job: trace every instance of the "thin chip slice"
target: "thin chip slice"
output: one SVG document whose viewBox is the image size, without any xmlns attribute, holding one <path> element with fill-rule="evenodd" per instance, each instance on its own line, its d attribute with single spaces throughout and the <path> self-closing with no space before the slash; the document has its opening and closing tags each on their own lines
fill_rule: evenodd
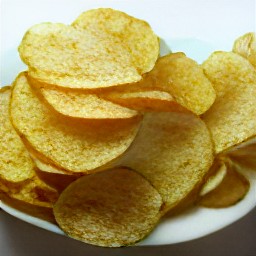
<svg viewBox="0 0 256 256">
<path fill-rule="evenodd" d="M 195 113 L 196 114 L 200 115 L 210 108 L 214 101 L 216 96 L 215 91 L 211 83 L 204 74 L 202 67 L 193 60 L 187 57 L 186 57 L 184 53 L 174 53 L 165 56 L 158 59 L 154 68 L 147 76 L 147 84 L 151 84 L 150 86 L 158 89 L 163 91 L 169 92 L 176 102 Z"/>
<path fill-rule="evenodd" d="M 253 137 L 242 143 L 232 148 L 226 152 L 222 153 L 225 154 L 227 154 L 229 158 L 231 158 L 232 161 L 243 167 L 249 168 L 250 169 L 256 171 L 256 137 Z"/>
<path fill-rule="evenodd" d="M 138 70 L 140 74 L 148 72 L 153 68 L 157 59 L 159 55 L 159 40 L 148 23 L 142 20 L 133 17 L 125 13 L 120 11 L 107 8 L 100 8 L 87 11 L 83 13 L 73 22 L 72 26 L 89 30 L 97 34 L 100 33 L 105 33 L 110 35 L 118 39 L 121 43 L 125 45 L 131 54 L 134 65 Z"/>
<path fill-rule="evenodd" d="M 209 170 L 213 160 L 213 146 L 209 131 L 203 121 L 195 115 L 191 113 L 153 112 L 155 113 L 146 113 L 139 132 L 136 138 L 130 148 L 119 161 L 116 165 L 127 166 L 139 172 L 158 190 L 162 197 L 165 205 L 162 210 L 163 214 L 175 207 L 187 197 L 193 190 L 197 190 L 203 181 Z"/>
<path fill-rule="evenodd" d="M 11 115 L 13 124 L 18 131 L 29 143 L 35 150 L 39 152 L 48 159 L 56 166 L 71 172 L 87 173 L 106 164 L 119 156 L 129 147 L 137 133 L 140 123 L 140 117 L 119 120 L 89 121 L 82 121 L 72 118 L 68 118 L 52 111 L 39 99 L 29 84 L 25 73 L 21 73 L 14 83 L 11 105 Z"/>
<path fill-rule="evenodd" d="M 62 173 L 47 172 L 43 170 L 37 169 L 36 172 L 38 177 L 45 183 L 51 187 L 55 188 L 56 189 L 60 192 L 62 192 L 67 186 L 80 177 L 81 176 L 75 175 L 70 175 Z"/>
<path fill-rule="evenodd" d="M 33 178 L 26 183 L 21 186 L 18 191 L 15 191 L 9 188 L 8 195 L 11 198 L 19 200 L 25 203 L 28 203 L 36 206 L 40 206 L 50 208 L 52 208 L 54 203 L 55 203 L 59 195 L 59 194 L 56 189 L 53 188 L 49 186 L 41 180 L 40 180 L 36 174 L 35 174 Z"/>
<path fill-rule="evenodd" d="M 120 90 L 114 90 L 111 92 L 100 94 L 101 97 L 108 100 L 118 104 L 122 106 L 144 112 L 147 111 L 158 111 L 163 112 L 165 111 L 184 112 L 188 110 L 177 103 L 171 95 L 167 92 L 162 91 L 158 90 L 142 90 L 142 91 L 138 89 L 138 91 Z"/>
<path fill-rule="evenodd" d="M 17 183 L 18 182 L 22 182 L 32 178 L 34 174 L 33 167 L 34 169 L 34 165 L 20 138 L 16 132 L 13 128 L 9 116 L 9 107 L 11 91 L 10 87 L 7 87 L 0 89 L 0 144 L 0 178 L 9 182 Z"/>
<path fill-rule="evenodd" d="M 19 51 L 21 58 L 29 68 L 29 75 L 43 83 L 62 87 L 73 88 L 97 88 L 106 87 L 135 82 L 140 80 L 141 76 L 133 65 L 130 54 L 126 48 L 121 44 L 116 42 L 115 38 L 103 33 L 95 35 L 91 31 L 77 28 L 58 23 L 44 23 L 33 26 L 29 29 L 25 35 L 19 47 Z"/>
<path fill-rule="evenodd" d="M 203 119 L 211 131 L 215 145 L 216 152 L 219 153 L 229 148 L 242 142 L 256 134 L 256 96 L 256 71 L 248 60 L 232 52 L 215 52 L 203 63 L 204 71 L 212 82 L 217 92 L 217 98 L 213 105 L 208 112 L 204 114 Z"/>
<path fill-rule="evenodd" d="M 61 90 L 58 88 L 41 88 L 40 92 L 53 109 L 62 114 L 70 117 L 90 119 L 121 119 L 130 118 L 136 116 L 138 113 L 134 110 L 115 104 L 110 101 L 102 99 L 98 95 L 89 93 L 76 91 L 72 90 Z"/>
<path fill-rule="evenodd" d="M 22 136 L 22 141 L 24 144 L 24 145 L 29 153 L 30 156 L 33 161 L 35 166 L 40 170 L 46 172 L 61 174 L 73 175 L 73 173 L 71 172 L 69 172 L 63 168 L 61 168 L 53 164 L 51 160 L 46 157 L 39 152 L 34 149 L 27 140 L 23 137 Z"/>
<path fill-rule="evenodd" d="M 6 194 L 4 194 L 0 192 L 1 193 L 0 196 L 1 200 L 4 204 L 4 207 L 2 204 L 3 209 L 5 210 L 6 205 L 24 213 L 28 214 L 30 216 L 36 217 L 42 219 L 40 220 L 45 220 L 54 224 L 56 224 L 55 218 L 54 217 L 52 208 L 45 207 L 39 206 L 34 205 L 29 203 L 12 198 L 11 198 Z"/>
<path fill-rule="evenodd" d="M 221 163 L 217 164 L 213 167 L 216 169 L 213 174 L 209 177 L 201 189 L 200 194 L 200 196 L 203 196 L 209 193 L 219 186 L 227 174 L 227 169 L 225 164 L 224 163 Z"/>
<path fill-rule="evenodd" d="M 251 33 L 246 33 L 246 34 L 238 38 L 234 43 L 233 48 L 233 52 L 237 53 L 246 58 L 250 61 L 252 65 L 256 68 L 256 36 L 255 32 L 249 32 Z"/>
<path fill-rule="evenodd" d="M 74 182 L 63 191 L 54 207 L 54 213 L 56 220 L 59 225 L 67 235 L 84 242 L 100 246 L 111 247 L 117 247 L 131 245 L 141 240 L 150 233 L 159 220 L 160 216 L 159 212 L 162 205 L 162 201 L 161 197 L 155 188 L 145 179 L 139 174 L 131 170 L 123 168 L 117 168 L 85 176 Z"/>
<path fill-rule="evenodd" d="M 9 114 L 9 107 L 11 92 L 11 88 L 5 88 L 0 91 L 1 114 L 0 145 L 1 149 L 0 158 L 1 167 L 0 186 L 0 191 L 8 195 L 8 197 L 22 201 L 22 202 L 34 205 L 48 207 L 52 207 L 53 202 L 57 200 L 58 195 L 57 191 L 51 188 L 45 184 L 36 176 L 34 164 L 22 141 L 11 124 Z"/>
<path fill-rule="evenodd" d="M 213 190 L 206 194 L 201 197 L 198 203 L 200 205 L 205 207 L 214 208 L 219 208 L 232 206 L 244 198 L 247 193 L 249 189 L 250 185 L 249 181 L 241 174 L 234 169 L 232 165 L 231 165 L 227 163 L 226 164 L 225 168 L 227 173 L 226 174 L 221 183 Z"/>
</svg>

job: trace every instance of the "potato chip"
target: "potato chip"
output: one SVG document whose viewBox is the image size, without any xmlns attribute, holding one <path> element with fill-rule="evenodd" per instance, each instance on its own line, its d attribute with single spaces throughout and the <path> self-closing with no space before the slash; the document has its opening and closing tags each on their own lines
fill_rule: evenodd
<svg viewBox="0 0 256 256">
<path fill-rule="evenodd" d="M 137 133 L 140 123 L 140 117 L 119 120 L 99 121 L 86 121 L 82 122 L 73 118 L 68 118 L 50 110 L 37 96 L 29 84 L 26 77 L 26 73 L 21 73 L 14 83 L 14 87 L 11 104 L 11 114 L 13 123 L 18 131 L 29 143 L 35 150 L 39 152 L 52 162 L 56 166 L 71 172 L 86 173 L 90 172 L 94 169 L 100 167 L 121 155 L 129 146 L 132 142 Z"/>
<path fill-rule="evenodd" d="M 155 113 L 146 113 L 139 132 L 130 148 L 115 165 L 127 166 L 139 172 L 158 190 L 162 197 L 164 202 L 164 206 L 162 210 L 163 214 L 169 210 L 175 207 L 190 194 L 192 190 L 198 189 L 204 178 L 207 174 L 213 161 L 213 146 L 209 131 L 203 121 L 195 115 L 191 113 L 153 112 Z"/>
<path fill-rule="evenodd" d="M 96 35 L 88 30 L 80 29 L 58 23 L 43 23 L 34 26 L 29 29 L 25 35 L 19 47 L 20 57 L 29 68 L 29 75 L 39 81 L 49 85 L 53 85 L 70 88 L 86 88 L 88 89 L 106 87 L 135 82 L 140 80 L 141 76 L 134 66 L 129 52 L 123 45 L 117 42 L 115 38 L 103 33 Z"/>
<path fill-rule="evenodd" d="M 45 207 L 33 205 L 33 204 L 26 203 L 23 201 L 18 200 L 13 198 L 11 198 L 6 194 L 4 194 L 0 192 L 1 193 L 0 197 L 2 202 L 6 205 L 20 211 L 25 213 L 31 216 L 36 217 L 49 222 L 56 224 L 55 218 L 54 217 L 52 208 Z"/>
<path fill-rule="evenodd" d="M 138 113 L 134 110 L 124 107 L 107 100 L 102 99 L 98 95 L 89 93 L 76 91 L 72 90 L 61 90 L 58 88 L 41 88 L 40 92 L 53 109 L 62 114 L 70 117 L 92 119 L 121 119 L 135 117 Z"/>
<path fill-rule="evenodd" d="M 165 56 L 158 59 L 154 68 L 147 76 L 147 86 L 150 86 L 159 90 L 169 92 L 176 102 L 195 113 L 199 115 L 203 113 L 210 108 L 214 101 L 216 96 L 213 87 L 211 83 L 206 77 L 203 72 L 202 68 L 193 60 L 187 57 L 182 53 L 174 53 Z"/>
<path fill-rule="evenodd" d="M 213 171 L 213 172 L 208 178 L 201 189 L 200 194 L 200 196 L 203 196 L 207 194 L 212 191 L 219 186 L 227 174 L 227 169 L 225 163 L 224 163 L 220 162 L 222 163 L 217 163 L 213 165 L 214 170 Z"/>
<path fill-rule="evenodd" d="M 75 181 L 63 191 L 54 207 L 54 215 L 58 224 L 65 233 L 73 238 L 80 240 L 84 242 L 100 246 L 117 247 L 130 245 L 139 241 L 149 234 L 159 220 L 160 216 L 159 212 L 162 205 L 162 201 L 161 197 L 155 188 L 145 179 L 137 173 L 131 170 L 123 168 L 118 168 L 85 176 Z"/>
<path fill-rule="evenodd" d="M 36 173 L 33 178 L 27 182 L 23 184 L 22 185 L 18 191 L 16 192 L 11 189 L 9 189 L 8 193 L 7 193 L 10 198 L 16 199 L 22 201 L 22 202 L 32 204 L 32 205 L 45 207 L 52 208 L 53 204 L 54 203 L 55 203 L 59 195 L 59 193 L 53 188 L 49 186 L 37 177 Z"/>
<path fill-rule="evenodd" d="M 232 165 L 228 163 L 225 163 L 226 174 L 223 179 L 221 183 L 214 189 L 200 198 L 198 204 L 205 207 L 214 208 L 219 208 L 231 206 L 235 204 L 244 198 L 248 191 L 250 186 L 249 182 L 243 175 L 236 171 Z"/>
<path fill-rule="evenodd" d="M 225 154 L 234 162 L 243 167 L 245 167 L 256 171 L 256 137 L 251 137 L 253 138 L 250 138 L 246 141 L 237 145 L 238 146 L 233 147 L 222 154 Z"/>
<path fill-rule="evenodd" d="M 248 59 L 255 68 L 256 68 L 256 37 L 255 32 L 249 32 L 251 33 L 246 33 L 246 34 L 238 38 L 234 43 L 233 48 L 233 52 L 234 52 Z"/>
<path fill-rule="evenodd" d="M 180 112 L 184 112 L 189 111 L 183 107 L 176 102 L 172 96 L 168 93 L 163 91 L 150 89 L 152 90 L 140 91 L 139 89 L 138 91 L 118 90 L 114 90 L 111 92 L 100 94 L 101 97 L 108 100 L 121 105 L 121 106 L 137 110 L 142 112 L 157 111 L 163 112 L 166 111 Z"/>
<path fill-rule="evenodd" d="M 41 180 L 48 185 L 56 189 L 60 192 L 62 191 L 70 184 L 81 176 L 77 175 L 72 175 L 63 173 L 59 173 L 49 172 L 43 170 L 37 169 L 36 171 L 37 175 L 40 179 Z"/>
<path fill-rule="evenodd" d="M 11 91 L 10 87 L 6 87 L 1 89 L 0 90 L 0 108 L 1 112 L 0 119 L 0 178 L 7 181 L 15 183 L 25 181 L 32 178 L 34 174 L 33 167 L 34 169 L 34 165 L 20 138 L 16 132 L 13 128 L 9 118 L 9 107 Z"/>
<path fill-rule="evenodd" d="M 232 52 L 214 52 L 203 64 L 204 71 L 212 82 L 217 93 L 217 98 L 213 105 L 208 112 L 204 114 L 203 119 L 211 131 L 215 145 L 216 153 L 219 153 L 229 148 L 242 142 L 252 136 L 256 135 L 256 71 L 248 60 Z"/>
<path fill-rule="evenodd" d="M 142 20 L 132 17 L 125 13 L 120 11 L 107 8 L 100 8 L 87 11 L 83 13 L 73 22 L 72 26 L 78 28 L 82 28 L 93 32 L 97 34 L 105 33 L 110 35 L 114 37 L 121 43 L 125 45 L 131 54 L 133 63 L 141 75 L 142 74 L 148 72 L 153 68 L 157 59 L 159 55 L 159 38 L 156 36 L 148 23 Z"/>
</svg>

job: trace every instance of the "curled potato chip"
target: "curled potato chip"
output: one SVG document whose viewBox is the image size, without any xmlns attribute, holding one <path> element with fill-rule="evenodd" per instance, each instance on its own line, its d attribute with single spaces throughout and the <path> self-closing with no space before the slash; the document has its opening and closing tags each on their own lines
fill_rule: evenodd
<svg viewBox="0 0 256 256">
<path fill-rule="evenodd" d="M 212 82 L 217 93 L 217 98 L 210 110 L 204 114 L 203 119 L 205 121 L 211 132 L 214 140 L 216 153 L 219 153 L 231 147 L 240 143 L 256 134 L 256 96 L 256 71 L 248 60 L 232 52 L 214 52 L 203 64 L 204 71 Z"/>
<path fill-rule="evenodd" d="M 133 64 L 138 70 L 140 74 L 148 72 L 153 68 L 157 59 L 159 55 L 159 40 L 157 36 L 156 36 L 148 23 L 142 20 L 133 17 L 125 13 L 120 11 L 107 8 L 100 8 L 87 11 L 83 13 L 73 22 L 72 26 L 78 28 L 82 28 L 93 32 L 97 34 L 100 33 L 105 33 L 110 35 L 114 37 L 121 43 L 126 46 L 130 53 L 132 57 Z"/>
<path fill-rule="evenodd" d="M 250 138 L 246 141 L 237 145 L 238 146 L 233 147 L 226 152 L 223 152 L 223 154 L 227 154 L 232 161 L 237 163 L 239 165 L 256 171 L 256 137 L 251 137 L 253 138 Z"/>
<path fill-rule="evenodd" d="M 76 91 L 72 90 L 61 90 L 58 88 L 41 88 L 40 92 L 48 103 L 58 112 L 62 114 L 70 117 L 92 119 L 121 119 L 135 117 L 138 113 L 134 110 L 124 107 L 107 100 L 102 99 L 98 95 L 89 93 Z"/>
<path fill-rule="evenodd" d="M 255 68 L 256 66 L 256 37 L 255 32 L 249 32 L 251 33 L 246 33 L 246 34 L 236 39 L 233 46 L 233 52 L 234 52 L 248 59 Z"/>
<path fill-rule="evenodd" d="M 88 30 L 80 29 L 58 23 L 43 23 L 31 27 L 24 36 L 19 48 L 20 57 L 29 68 L 29 72 L 30 76 L 43 83 L 62 87 L 73 88 L 84 88 L 88 89 L 106 87 L 135 82 L 142 78 L 134 66 L 129 52 L 122 44 L 118 43 L 114 37 L 101 33 L 96 35 Z"/>
<path fill-rule="evenodd" d="M 169 92 L 174 99 L 178 103 L 184 107 L 199 115 L 203 113 L 210 108 L 214 101 L 216 96 L 215 91 L 211 83 L 204 74 L 202 67 L 193 60 L 187 57 L 182 53 L 172 53 L 158 59 L 154 68 L 151 72 L 147 74 L 147 84 L 152 87 Z"/>
<path fill-rule="evenodd" d="M 241 174 L 234 169 L 234 167 L 227 163 L 225 163 L 225 166 L 226 174 L 219 185 L 216 188 L 202 196 L 199 200 L 198 204 L 205 207 L 214 208 L 219 208 L 231 206 L 235 204 L 245 197 L 249 189 L 250 185 L 249 181 Z"/>
<path fill-rule="evenodd" d="M 85 176 L 75 181 L 63 191 L 54 207 L 54 215 L 58 224 L 67 235 L 84 242 L 100 246 L 117 247 L 129 245 L 133 244 L 139 241 L 149 234 L 159 220 L 160 216 L 159 212 L 162 205 L 162 201 L 161 197 L 155 188 L 145 179 L 139 174 L 131 170 L 124 168 L 117 168 Z"/>
<path fill-rule="evenodd" d="M 144 112 L 147 111 L 167 111 L 184 112 L 188 110 L 177 103 L 171 95 L 167 92 L 156 90 L 151 89 L 149 90 L 128 91 L 126 90 L 114 90 L 111 92 L 100 94 L 100 96 L 113 102 L 122 105 L 122 106 Z"/>
<path fill-rule="evenodd" d="M 195 115 L 191 113 L 153 112 L 155 113 L 146 113 L 139 132 L 130 148 L 115 165 L 127 166 L 139 172 L 158 190 L 162 197 L 164 202 L 164 206 L 162 210 L 162 214 L 175 207 L 190 194 L 192 190 L 197 190 L 203 181 L 209 170 L 213 160 L 213 146 L 209 131 L 203 121 Z"/>
<path fill-rule="evenodd" d="M 2 202 L 6 205 L 22 212 L 34 217 L 41 218 L 39 219 L 45 220 L 52 223 L 56 224 L 55 218 L 54 217 L 52 208 L 40 206 L 38 206 L 16 199 L 10 197 L 6 194 L 0 192 L 0 197 Z"/>
<path fill-rule="evenodd" d="M 7 181 L 16 183 L 25 181 L 32 178 L 34 174 L 33 167 L 34 169 L 34 165 L 20 138 L 16 132 L 13 128 L 9 116 L 9 109 L 11 90 L 9 86 L 4 88 L 0 89 L 0 108 L 1 112 L 0 117 L 0 172 L 0 178 Z"/>
<path fill-rule="evenodd" d="M 135 137 L 139 127 L 140 121 L 140 117 L 119 120 L 115 120 L 98 122 L 90 120 L 90 122 L 81 122 L 72 118 L 68 118 L 51 111 L 37 96 L 34 91 L 30 86 L 26 77 L 26 73 L 21 73 L 14 83 L 11 105 L 11 115 L 13 123 L 18 131 L 29 143 L 35 150 L 39 152 L 45 157 L 51 161 L 54 165 L 71 172 L 86 173 L 90 172 L 94 169 L 100 167 L 121 155 L 129 146 Z"/>
<path fill-rule="evenodd" d="M 41 180 L 48 185 L 56 189 L 60 192 L 64 190 L 67 186 L 80 177 L 81 176 L 75 175 L 71 175 L 63 173 L 49 172 L 39 169 L 36 170 L 37 175 L 39 178 Z"/>
<path fill-rule="evenodd" d="M 53 202 L 55 202 L 58 196 L 58 193 L 45 184 L 36 176 L 34 164 L 22 141 L 11 124 L 9 113 L 9 107 L 11 92 L 10 88 L 5 88 L 0 90 L 1 117 L 0 115 L 1 122 L 0 134 L 1 132 L 0 141 L 1 152 L 0 155 L 0 191 L 8 195 L 8 197 L 33 205 L 48 207 L 51 207 Z"/>
<path fill-rule="evenodd" d="M 208 178 L 201 189 L 200 194 L 200 196 L 205 196 L 203 195 L 207 194 L 213 190 L 220 185 L 224 178 L 227 173 L 227 169 L 225 163 L 217 163 L 212 166 L 214 168 L 213 172 Z"/>
</svg>

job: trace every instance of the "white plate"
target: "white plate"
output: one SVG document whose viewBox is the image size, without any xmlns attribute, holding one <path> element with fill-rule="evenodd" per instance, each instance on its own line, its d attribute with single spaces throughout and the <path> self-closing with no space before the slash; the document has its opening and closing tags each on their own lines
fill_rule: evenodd
<svg viewBox="0 0 256 256">
<path fill-rule="evenodd" d="M 255 0 L 217 0 L 213 1 L 199 0 L 175 0 L 163 1 L 159 0 L 151 1 L 140 0 L 114 1 L 103 0 L 99 1 L 57 0 L 1 0 L 1 63 L 0 76 L 1 86 L 11 84 L 18 72 L 26 69 L 25 65 L 19 59 L 17 48 L 26 30 L 34 24 L 46 21 L 70 23 L 83 11 L 99 7 L 110 7 L 122 10 L 136 17 L 141 18 L 149 22 L 155 31 L 165 42 L 172 51 L 182 51 L 199 62 L 205 60 L 213 50 L 231 50 L 234 39 L 243 34 L 250 31 L 255 31 L 256 17 Z M 256 172 L 248 172 L 248 176 L 251 182 L 251 188 L 245 199 L 233 207 L 215 210 L 198 207 L 172 218 L 162 220 L 152 234 L 138 245 L 156 245 L 177 243 L 199 238 L 223 228 L 244 216 L 256 206 Z M 59 228 L 52 224 L 24 214 L 1 203 L 2 209 L 16 217 L 37 226 L 60 234 L 64 234 Z"/>
</svg>

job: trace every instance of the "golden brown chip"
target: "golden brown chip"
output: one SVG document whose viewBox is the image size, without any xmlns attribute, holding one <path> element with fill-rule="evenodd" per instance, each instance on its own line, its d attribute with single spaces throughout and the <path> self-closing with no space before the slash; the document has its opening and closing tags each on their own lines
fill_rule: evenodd
<svg viewBox="0 0 256 256">
<path fill-rule="evenodd" d="M 213 87 L 211 83 L 204 74 L 202 67 L 193 60 L 187 57 L 182 53 L 174 53 L 165 56 L 158 59 L 154 68 L 147 76 L 147 86 L 148 86 L 169 92 L 175 101 L 184 107 L 199 115 L 203 113 L 210 108 L 214 101 L 216 96 Z"/>
<path fill-rule="evenodd" d="M 108 34 L 101 33 L 96 35 L 88 30 L 80 29 L 58 23 L 43 23 L 34 26 L 29 29 L 25 35 L 19 47 L 19 52 L 22 60 L 28 65 L 30 76 L 41 82 L 47 84 L 70 88 L 86 88 L 88 89 L 106 87 L 139 81 L 141 77 L 134 65 L 129 52 L 124 46 L 116 41 L 115 37 Z"/>
<path fill-rule="evenodd" d="M 219 208 L 231 206 L 242 200 L 247 193 L 249 189 L 250 185 L 249 181 L 241 174 L 235 170 L 233 166 L 230 164 L 226 163 L 226 167 L 225 168 L 227 173 L 226 174 L 222 181 L 215 189 L 204 195 L 199 199 L 199 205 L 211 208 Z"/>
<path fill-rule="evenodd" d="M 22 136 L 22 141 L 24 145 L 29 153 L 30 156 L 33 161 L 35 166 L 40 170 L 46 172 L 61 174 L 73 175 L 73 173 L 71 172 L 69 172 L 63 168 L 57 166 L 52 163 L 52 161 L 33 148 L 27 140 L 23 137 Z"/>
<path fill-rule="evenodd" d="M 145 179 L 137 173 L 131 170 L 123 168 L 118 168 L 85 176 L 74 182 L 63 191 L 54 207 L 54 214 L 57 222 L 63 231 L 68 235 L 84 242 L 100 246 L 115 247 L 130 245 L 139 241 L 149 234 L 159 220 L 160 216 L 159 212 L 162 204 L 161 197 L 155 188 Z"/>
<path fill-rule="evenodd" d="M 256 36 L 255 32 L 249 32 L 235 40 L 233 47 L 233 52 L 234 52 L 248 59 L 255 68 L 256 68 Z"/>
<path fill-rule="evenodd" d="M 35 150 L 39 152 L 52 162 L 56 166 L 72 172 L 83 172 L 87 173 L 96 168 L 100 167 L 121 155 L 129 146 L 132 142 L 138 130 L 140 122 L 140 117 L 119 120 L 89 121 L 81 121 L 74 118 L 68 118 L 50 110 L 37 96 L 29 84 L 26 77 L 26 72 L 19 75 L 14 84 L 11 106 L 11 115 L 13 123 L 18 131 L 29 143 Z"/>
<path fill-rule="evenodd" d="M 125 13 L 120 11 L 107 8 L 100 8 L 87 11 L 83 13 L 73 22 L 72 26 L 78 28 L 82 28 L 93 32 L 97 34 L 101 33 L 105 33 L 110 35 L 116 38 L 120 43 L 125 45 L 131 54 L 133 63 L 141 75 L 142 74 L 148 72 L 153 68 L 156 61 L 159 55 L 159 40 L 157 36 L 156 36 L 148 23 L 142 20 L 132 17 Z"/>
<path fill-rule="evenodd" d="M 1 110 L 0 119 L 0 178 L 7 181 L 16 183 L 25 181 L 32 178 L 34 174 L 33 169 L 34 165 L 20 138 L 16 132 L 13 128 L 9 116 L 9 107 L 11 91 L 10 87 L 7 87 L 0 90 L 0 112 Z"/>
<path fill-rule="evenodd" d="M 40 92 L 53 109 L 62 114 L 70 117 L 90 119 L 122 119 L 129 118 L 133 117 L 137 115 L 136 111 L 119 105 L 107 100 L 101 99 L 98 95 L 86 92 L 77 91 L 71 90 L 62 90 L 58 88 L 49 88 L 41 88 Z"/>
<path fill-rule="evenodd" d="M 54 203 L 55 203 L 59 195 L 59 193 L 53 188 L 49 186 L 38 178 L 39 177 L 35 174 L 33 178 L 27 182 L 21 185 L 19 189 L 17 190 L 16 191 L 9 187 L 9 189 L 7 193 L 10 198 L 19 200 L 25 203 L 28 203 L 32 205 L 45 207 L 50 208 L 52 208 Z"/>
<path fill-rule="evenodd" d="M 222 153 L 225 154 L 227 154 L 229 158 L 231 158 L 232 161 L 237 163 L 239 165 L 256 171 L 256 137 L 253 137 L 244 142 L 237 145 L 238 146 L 233 147 L 226 152 Z"/>
<path fill-rule="evenodd" d="M 163 91 L 150 89 L 152 90 L 133 91 L 125 90 L 118 90 L 102 94 L 100 96 L 108 100 L 118 104 L 122 106 L 144 112 L 153 111 L 160 111 L 184 112 L 189 111 L 183 107 L 176 102 L 172 96 L 168 93 Z"/>
<path fill-rule="evenodd" d="M 203 119 L 206 123 L 212 133 L 216 152 L 219 153 L 233 146 L 238 144 L 256 134 L 256 96 L 256 71 L 248 60 L 232 52 L 215 52 L 203 63 L 204 71 L 212 82 L 217 93 L 217 98 L 213 105 L 208 112 L 204 114 Z"/>
<path fill-rule="evenodd" d="M 15 209 L 30 215 L 31 216 L 36 217 L 49 222 L 56 224 L 55 218 L 54 217 L 52 208 L 46 207 L 38 206 L 15 199 L 10 197 L 6 194 L 4 194 L 0 192 L 0 196 L 1 200 L 4 204 L 9 206 Z"/>
<path fill-rule="evenodd" d="M 207 194 L 219 186 L 227 174 L 227 168 L 225 163 L 216 163 L 217 160 L 215 160 L 215 162 L 212 167 L 212 174 L 208 177 L 206 181 L 203 185 L 200 191 L 200 196 L 205 196 L 203 195 Z"/>
<path fill-rule="evenodd" d="M 213 162 L 213 146 L 209 132 L 204 122 L 195 115 L 191 113 L 174 113 L 168 112 L 164 113 L 160 112 L 153 113 L 146 113 L 139 132 L 130 148 L 118 162 L 116 165 L 128 166 L 142 174 L 159 192 L 163 198 L 165 204 L 162 210 L 163 214 L 176 206 L 194 190 L 198 189 Z"/>
<path fill-rule="evenodd" d="M 48 185 L 56 189 L 60 192 L 64 190 L 67 186 L 80 177 L 81 176 L 75 175 L 71 175 L 63 173 L 59 173 L 49 172 L 43 170 L 37 169 L 36 171 L 38 178 Z"/>
</svg>

